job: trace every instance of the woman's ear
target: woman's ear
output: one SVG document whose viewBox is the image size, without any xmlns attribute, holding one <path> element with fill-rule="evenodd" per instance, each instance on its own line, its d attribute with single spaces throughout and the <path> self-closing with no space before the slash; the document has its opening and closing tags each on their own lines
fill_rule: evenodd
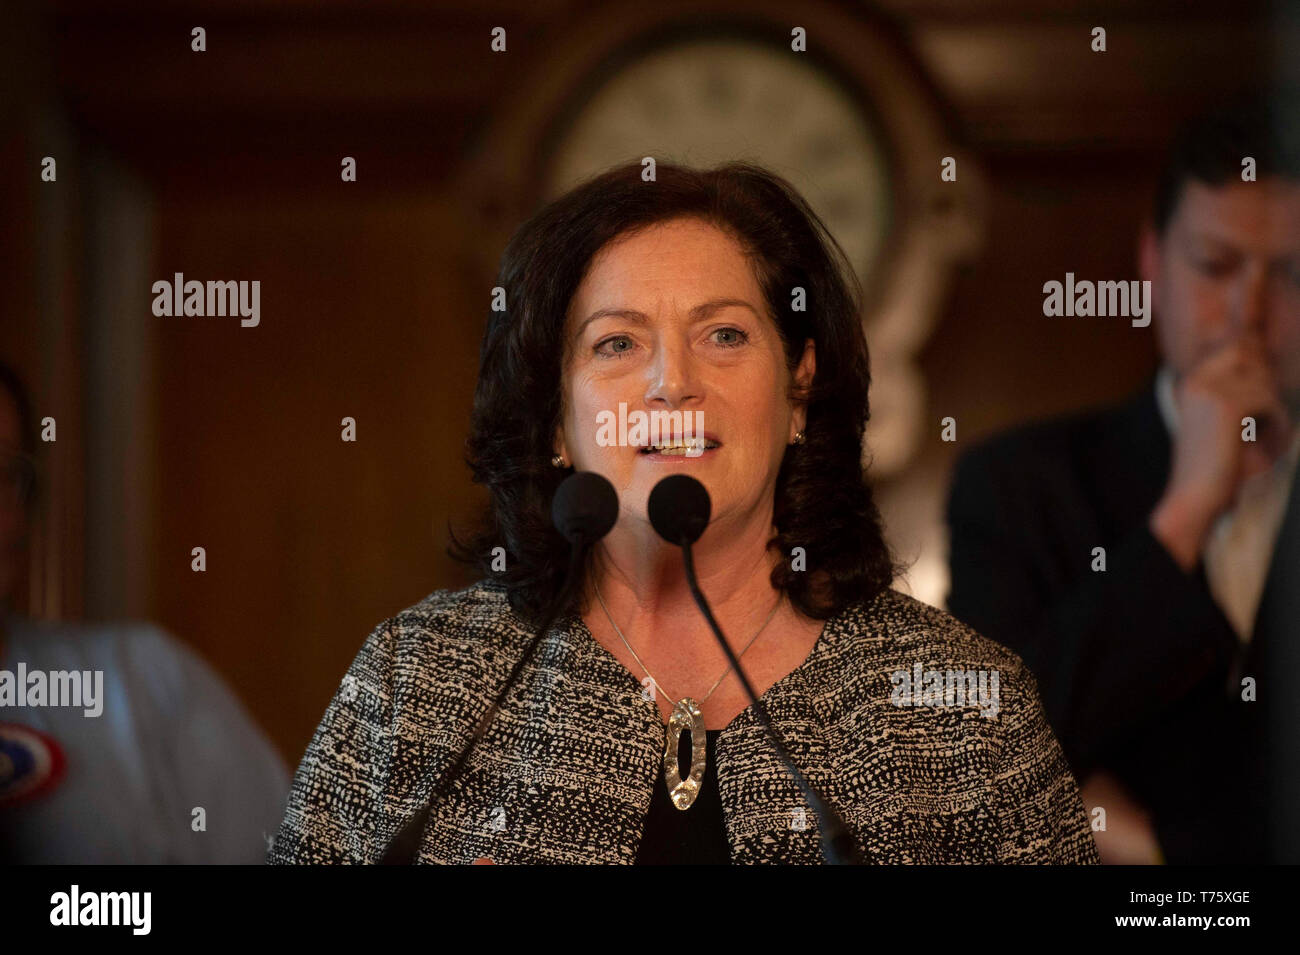
<svg viewBox="0 0 1300 955">
<path fill-rule="evenodd" d="M 791 441 L 795 432 L 802 431 L 806 427 L 807 395 L 815 375 L 816 358 L 815 353 L 815 344 L 813 338 L 808 338 L 805 343 L 802 358 L 794 373 L 794 386 Z"/>
</svg>

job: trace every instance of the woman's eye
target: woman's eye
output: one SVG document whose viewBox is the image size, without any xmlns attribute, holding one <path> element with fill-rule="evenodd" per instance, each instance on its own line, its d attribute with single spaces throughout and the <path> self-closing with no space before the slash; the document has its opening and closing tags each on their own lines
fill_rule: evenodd
<svg viewBox="0 0 1300 955">
<path fill-rule="evenodd" d="M 633 343 L 630 337 L 622 334 L 605 339 L 595 345 L 593 350 L 600 354 L 609 357 L 616 357 L 631 350 Z M 606 346 L 617 346 L 622 345 L 627 347 L 614 347 L 606 348 Z"/>
<path fill-rule="evenodd" d="M 743 331 L 733 327 L 727 327 L 716 330 L 713 334 L 716 336 L 725 336 L 725 339 L 721 339 L 717 342 L 725 347 L 736 347 L 749 341 L 749 336 Z"/>
</svg>

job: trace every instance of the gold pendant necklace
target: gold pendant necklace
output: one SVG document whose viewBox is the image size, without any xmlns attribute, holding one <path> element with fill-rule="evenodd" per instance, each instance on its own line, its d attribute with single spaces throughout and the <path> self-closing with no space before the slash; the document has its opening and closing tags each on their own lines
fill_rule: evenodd
<svg viewBox="0 0 1300 955">
<path fill-rule="evenodd" d="M 707 737 L 700 707 L 733 669 L 730 664 L 699 703 L 687 696 L 675 702 L 665 693 L 634 651 L 608 611 L 598 586 L 593 579 L 593 585 L 602 609 L 614 630 L 655 687 L 673 707 L 666 731 L 664 761 L 664 777 L 673 806 L 683 811 L 691 807 L 699 793 L 707 762 Z M 686 780 L 681 779 L 679 764 L 680 736 L 684 730 L 690 730 L 692 747 L 690 768 Z M 772 620 L 784 597 L 781 592 L 775 605 L 765 621 L 738 656 L 739 660 Z"/>
</svg>

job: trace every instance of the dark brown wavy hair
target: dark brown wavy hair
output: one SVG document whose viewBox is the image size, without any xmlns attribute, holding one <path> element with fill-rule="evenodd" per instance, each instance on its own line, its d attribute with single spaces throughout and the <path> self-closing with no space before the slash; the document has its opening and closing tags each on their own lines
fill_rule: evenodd
<svg viewBox="0 0 1300 955">
<path fill-rule="evenodd" d="M 502 255 L 497 284 L 505 290 L 507 310 L 490 312 L 480 352 L 480 369 L 465 456 L 475 480 L 490 491 L 490 505 L 470 538 L 462 543 L 452 532 L 448 554 L 506 585 L 511 608 L 532 622 L 542 618 L 561 596 L 571 548 L 549 520 L 553 493 L 573 469 L 552 467 L 553 438 L 560 421 L 565 322 L 570 303 L 594 256 L 612 240 L 673 218 L 695 217 L 733 236 L 744 250 L 778 326 L 792 376 L 809 337 L 815 341 L 816 369 L 806 400 L 806 443 L 788 447 L 776 481 L 773 521 L 778 533 L 767 545 L 783 555 L 770 579 L 804 615 L 823 620 L 889 586 L 897 569 L 883 538 L 880 517 L 861 467 L 860 450 L 868 417 L 869 359 L 860 319 L 861 289 L 843 251 L 817 215 L 786 180 L 755 164 L 735 161 L 706 170 L 659 162 L 654 181 L 642 181 L 642 164 L 632 161 L 591 178 L 541 209 L 515 232 Z M 794 547 L 804 548 L 807 570 L 794 570 L 789 558 Z M 505 547 L 505 571 L 492 570 L 492 549 Z M 806 290 L 806 311 L 791 308 L 795 287 Z M 582 581 L 573 590 L 558 613 L 571 612 Z"/>
</svg>

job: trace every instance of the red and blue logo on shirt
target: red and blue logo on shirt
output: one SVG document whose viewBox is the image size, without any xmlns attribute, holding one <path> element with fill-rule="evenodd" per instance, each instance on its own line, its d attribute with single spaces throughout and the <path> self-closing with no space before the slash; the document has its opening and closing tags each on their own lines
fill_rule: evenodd
<svg viewBox="0 0 1300 955">
<path fill-rule="evenodd" d="M 65 757 L 62 749 L 52 737 L 26 726 L 9 723 L 0 723 L 0 807 L 6 807 L 36 798 L 52 790 L 62 780 L 65 770 Z"/>
</svg>

